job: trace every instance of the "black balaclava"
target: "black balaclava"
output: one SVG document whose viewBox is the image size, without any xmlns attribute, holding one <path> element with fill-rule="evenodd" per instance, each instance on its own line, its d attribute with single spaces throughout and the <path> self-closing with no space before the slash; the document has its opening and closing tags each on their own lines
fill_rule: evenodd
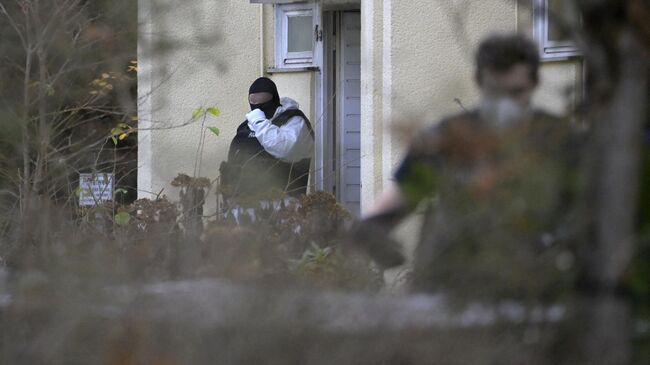
<svg viewBox="0 0 650 365">
<path fill-rule="evenodd" d="M 271 119 L 279 106 L 281 106 L 280 102 L 280 98 L 278 93 L 277 88 L 274 82 L 268 78 L 264 77 L 261 77 L 254 81 L 249 90 L 249 95 L 254 93 L 267 92 L 272 94 L 272 99 L 264 103 L 260 104 L 250 104 L 251 110 L 259 109 L 264 112 L 267 119 Z"/>
</svg>

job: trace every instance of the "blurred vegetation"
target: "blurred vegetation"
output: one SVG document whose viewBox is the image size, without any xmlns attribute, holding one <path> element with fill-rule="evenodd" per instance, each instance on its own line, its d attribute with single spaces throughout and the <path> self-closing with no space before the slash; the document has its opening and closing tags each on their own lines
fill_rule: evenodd
<svg viewBox="0 0 650 365">
<path fill-rule="evenodd" d="M 3 59 L 0 65 L 0 125 L 2 129 L 0 149 L 0 184 L 2 204 L 17 213 L 17 218 L 50 203 L 69 214 L 74 214 L 74 186 L 80 172 L 116 172 L 118 186 L 127 190 L 122 199 L 131 200 L 135 198 L 135 173 L 137 152 L 136 137 L 133 133 L 137 120 L 136 104 L 137 38 L 137 2 L 127 1 L 8 1 L 2 3 L 0 29 L 4 37 L 0 49 Z M 111 139 L 116 127 L 124 130 L 113 143 Z"/>
</svg>

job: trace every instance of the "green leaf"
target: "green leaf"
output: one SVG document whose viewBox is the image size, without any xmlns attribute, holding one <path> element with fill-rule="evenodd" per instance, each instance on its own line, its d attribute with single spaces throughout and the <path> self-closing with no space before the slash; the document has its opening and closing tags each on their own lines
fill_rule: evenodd
<svg viewBox="0 0 650 365">
<path fill-rule="evenodd" d="M 220 132 L 220 130 L 216 127 L 208 127 L 209 130 L 217 136 L 219 136 Z"/>
<path fill-rule="evenodd" d="M 118 141 L 116 137 L 115 136 L 111 136 L 112 142 L 113 140 L 114 145 L 117 145 Z"/>
<path fill-rule="evenodd" d="M 220 116 L 221 113 L 219 109 L 215 107 L 212 107 L 207 109 L 207 113 L 209 113 L 216 117 Z"/>
<path fill-rule="evenodd" d="M 115 190 L 115 194 L 122 193 L 122 194 L 126 194 L 128 191 L 126 189 L 122 188 L 118 188 L 116 189 Z"/>
<path fill-rule="evenodd" d="M 201 115 L 205 113 L 205 109 L 201 108 L 197 108 L 199 109 L 194 110 L 192 114 L 192 118 L 195 119 Z"/>
<path fill-rule="evenodd" d="M 131 217 L 129 213 L 127 212 L 120 212 L 115 215 L 114 218 L 116 224 L 123 226 L 127 225 L 130 221 Z"/>
</svg>

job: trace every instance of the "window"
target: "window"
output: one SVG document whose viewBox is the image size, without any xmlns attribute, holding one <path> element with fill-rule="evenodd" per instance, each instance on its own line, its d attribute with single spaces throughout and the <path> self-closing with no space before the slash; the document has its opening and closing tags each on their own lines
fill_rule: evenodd
<svg viewBox="0 0 650 365">
<path fill-rule="evenodd" d="M 566 11 L 572 6 L 567 7 L 563 0 L 533 0 L 534 28 L 535 39 L 539 45 L 541 60 L 560 60 L 578 56 L 579 52 L 577 48 L 561 25 L 561 22 L 556 21 L 560 16 L 564 22 L 579 18 L 579 17 Z"/>
<path fill-rule="evenodd" d="M 314 65 L 315 42 L 320 33 L 318 22 L 316 21 L 318 12 L 317 5 L 312 2 L 289 4 L 276 4 L 276 40 L 275 44 L 276 50 L 276 68 L 284 68 L 310 67 Z"/>
</svg>

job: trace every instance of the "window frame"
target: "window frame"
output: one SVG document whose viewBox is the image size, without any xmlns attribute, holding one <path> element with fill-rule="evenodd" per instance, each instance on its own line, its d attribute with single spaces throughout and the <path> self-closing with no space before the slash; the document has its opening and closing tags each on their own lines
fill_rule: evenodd
<svg viewBox="0 0 650 365">
<path fill-rule="evenodd" d="M 540 57 L 542 61 L 564 60 L 580 56 L 581 54 L 573 41 L 556 41 L 550 40 L 548 35 L 550 24 L 548 0 L 533 0 L 533 23 L 534 37 L 539 47 Z"/>
<path fill-rule="evenodd" d="M 275 4 L 275 20 L 276 24 L 275 39 L 275 58 L 276 68 L 301 68 L 310 67 L 314 65 L 316 49 L 316 41 L 314 33 L 316 30 L 317 23 L 315 15 L 318 10 L 316 3 L 310 2 L 305 2 L 301 3 L 281 4 Z M 305 52 L 289 52 L 288 47 L 288 21 L 291 16 L 305 16 L 311 16 L 312 20 L 311 36 L 312 42 L 312 50 Z"/>
</svg>

